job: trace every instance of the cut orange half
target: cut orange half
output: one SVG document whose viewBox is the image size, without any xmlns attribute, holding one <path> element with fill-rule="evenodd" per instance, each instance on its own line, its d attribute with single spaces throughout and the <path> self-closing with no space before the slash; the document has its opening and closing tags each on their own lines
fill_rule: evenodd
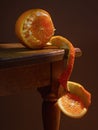
<svg viewBox="0 0 98 130">
<path fill-rule="evenodd" d="M 62 112 L 66 115 L 73 118 L 80 118 L 82 117 L 87 113 L 88 107 L 89 106 L 91 101 L 91 97 L 90 93 L 86 90 L 85 91 L 84 87 L 79 84 L 74 82 L 68 81 L 67 85 L 68 89 L 68 92 L 64 93 L 66 94 L 64 95 L 58 99 L 58 105 Z"/>
<path fill-rule="evenodd" d="M 25 45 L 30 48 L 36 49 L 37 48 L 42 48 L 49 40 L 52 36 L 53 34 L 54 36 L 54 29 L 55 31 L 54 27 L 50 14 L 46 11 L 42 9 L 33 9 L 26 11 L 20 15 L 21 16 L 17 19 L 15 27 L 15 31 L 17 36 L 22 42 Z"/>
<path fill-rule="evenodd" d="M 80 99 L 76 96 L 69 93 L 66 94 L 59 99 L 58 100 L 58 104 L 63 113 L 67 115 L 68 116 L 75 118 L 79 118 L 83 116 L 85 113 L 86 115 L 87 109 L 87 107 L 86 109 Z"/>
</svg>

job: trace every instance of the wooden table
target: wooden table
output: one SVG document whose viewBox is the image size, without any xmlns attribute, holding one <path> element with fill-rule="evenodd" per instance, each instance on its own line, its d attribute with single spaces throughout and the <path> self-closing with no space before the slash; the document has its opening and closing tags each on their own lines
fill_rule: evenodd
<svg viewBox="0 0 98 130">
<path fill-rule="evenodd" d="M 59 85 L 58 80 L 58 78 L 63 71 L 65 66 L 64 65 L 65 61 L 66 62 L 68 50 L 58 49 L 50 49 L 32 50 L 28 49 L 23 46 L 19 43 L 7 43 L 5 44 L 0 44 L 0 96 L 11 95 L 23 92 L 24 91 L 33 91 L 33 88 L 36 88 L 40 93 L 43 99 L 42 108 L 42 114 L 44 130 L 59 130 L 60 116 L 60 111 L 57 105 L 57 97 Z M 76 53 L 76 57 L 81 55 L 81 51 L 79 48 L 75 48 Z"/>
</svg>

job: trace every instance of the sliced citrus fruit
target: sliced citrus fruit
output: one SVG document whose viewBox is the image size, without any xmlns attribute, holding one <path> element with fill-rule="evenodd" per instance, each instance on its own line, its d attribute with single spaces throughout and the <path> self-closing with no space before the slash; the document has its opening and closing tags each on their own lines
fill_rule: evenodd
<svg viewBox="0 0 98 130">
<path fill-rule="evenodd" d="M 54 27 L 50 14 L 46 11 L 42 9 L 30 9 L 32 10 L 28 10 L 21 14 L 19 18 L 18 18 L 16 22 L 15 29 L 16 34 L 20 40 L 21 40 L 23 44 L 30 48 L 36 49 L 37 48 L 42 48 L 49 40 L 52 36 L 53 34 L 54 36 L 54 29 L 55 31 Z"/>
<path fill-rule="evenodd" d="M 53 36 L 50 40 L 48 44 L 47 42 L 48 46 L 50 43 L 51 46 L 55 46 L 59 48 L 59 49 L 63 49 L 68 50 L 68 54 L 67 63 L 65 70 L 61 75 L 59 78 L 59 81 L 61 85 L 65 88 L 67 87 L 67 82 L 69 79 L 73 68 L 75 56 L 75 49 L 73 45 L 69 40 L 62 36 Z"/>
<path fill-rule="evenodd" d="M 86 90 L 85 90 L 83 86 L 79 84 L 74 82 L 68 81 L 67 84 L 68 90 L 63 96 L 58 99 L 58 105 L 62 112 L 68 116 L 74 118 L 79 118 L 83 117 L 86 113 L 88 109 L 89 104 L 90 106 L 91 100 L 91 94 Z"/>
</svg>

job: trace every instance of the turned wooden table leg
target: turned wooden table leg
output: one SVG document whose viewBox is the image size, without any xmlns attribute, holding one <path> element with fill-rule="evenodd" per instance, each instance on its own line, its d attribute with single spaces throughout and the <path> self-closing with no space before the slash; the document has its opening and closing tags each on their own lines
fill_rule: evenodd
<svg viewBox="0 0 98 130">
<path fill-rule="evenodd" d="M 58 107 L 57 102 L 59 91 L 59 87 L 58 78 L 63 70 L 64 68 L 64 61 L 60 62 L 62 61 L 57 61 L 59 62 L 55 62 L 51 64 L 51 69 L 49 70 L 51 70 L 50 74 L 51 72 L 50 80 L 51 78 L 50 86 L 42 87 L 38 88 L 38 90 L 40 93 L 43 99 L 42 108 L 42 115 L 44 130 L 59 130 L 60 120 L 60 109 Z"/>
<path fill-rule="evenodd" d="M 42 112 L 43 124 L 44 130 L 59 130 L 60 120 L 60 111 L 58 107 L 58 106 L 56 101 L 51 102 L 53 101 L 43 101 L 42 108 Z"/>
<path fill-rule="evenodd" d="M 48 91 L 50 91 L 48 87 L 43 87 L 45 88 L 39 88 L 38 90 L 40 93 L 43 99 L 42 106 L 42 112 L 43 126 L 44 130 L 59 130 L 60 122 L 60 108 L 59 110 L 57 103 L 57 99 Z M 48 95 L 49 93 L 49 97 Z"/>
</svg>

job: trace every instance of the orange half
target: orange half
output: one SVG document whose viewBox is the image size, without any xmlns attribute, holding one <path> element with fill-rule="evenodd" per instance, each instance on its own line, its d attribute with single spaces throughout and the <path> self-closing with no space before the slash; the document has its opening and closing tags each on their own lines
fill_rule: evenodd
<svg viewBox="0 0 98 130">
<path fill-rule="evenodd" d="M 58 99 L 58 105 L 62 112 L 66 115 L 73 118 L 80 118 L 82 117 L 87 113 L 89 105 L 90 105 L 91 101 L 91 94 L 86 90 L 85 90 L 83 86 L 79 84 L 74 82 L 68 81 L 67 85 L 68 89 L 68 91 L 62 96 Z"/>
<path fill-rule="evenodd" d="M 15 27 L 15 31 L 17 36 L 22 42 L 25 45 L 30 48 L 36 49 L 37 48 L 42 48 L 49 40 L 52 36 L 53 34 L 54 36 L 54 29 L 55 31 L 54 27 L 50 14 L 46 11 L 42 9 L 33 9 L 26 11 L 20 15 L 21 16 L 17 19 Z"/>
</svg>

